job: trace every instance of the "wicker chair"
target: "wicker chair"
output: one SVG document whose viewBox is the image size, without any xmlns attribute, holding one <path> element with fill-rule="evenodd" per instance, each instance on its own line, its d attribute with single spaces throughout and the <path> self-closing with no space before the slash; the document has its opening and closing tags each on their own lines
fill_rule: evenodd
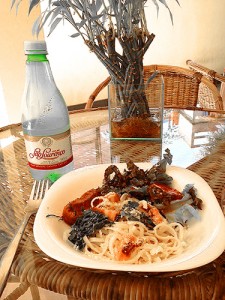
<svg viewBox="0 0 225 300">
<path fill-rule="evenodd" d="M 186 63 L 190 69 L 194 71 L 199 72 L 205 76 L 216 85 L 220 84 L 221 83 L 225 83 L 225 76 L 222 75 L 213 70 L 211 70 L 189 59 L 189 60 L 186 61 Z"/>
<path fill-rule="evenodd" d="M 225 107 L 225 76 L 222 75 L 213 70 L 207 68 L 191 60 L 187 60 L 186 63 L 188 65 L 191 70 L 199 72 L 205 76 L 211 81 L 215 84 L 220 91 L 220 94 L 222 98 L 223 103 L 223 107 Z M 202 94 L 207 93 L 207 91 L 206 91 L 203 93 L 204 89 L 204 88 L 207 89 L 206 87 L 204 87 L 201 89 L 201 93 L 199 96 L 201 99 L 201 94 Z"/>
<path fill-rule="evenodd" d="M 225 113 L 223 106 L 223 102 L 218 89 L 212 81 L 199 72 L 180 67 L 175 66 L 163 65 L 150 65 L 144 67 L 144 82 L 156 71 L 160 72 L 159 73 L 154 80 L 160 79 L 162 74 L 163 76 L 165 85 L 164 88 L 165 91 L 164 96 L 164 108 L 185 109 L 203 111 L 221 113 Z M 108 85 L 110 81 L 110 77 L 108 77 L 96 88 L 90 96 L 86 104 L 85 108 L 89 110 L 92 106 L 95 99 L 101 90 Z M 202 96 L 199 99 L 199 94 Z"/>
</svg>

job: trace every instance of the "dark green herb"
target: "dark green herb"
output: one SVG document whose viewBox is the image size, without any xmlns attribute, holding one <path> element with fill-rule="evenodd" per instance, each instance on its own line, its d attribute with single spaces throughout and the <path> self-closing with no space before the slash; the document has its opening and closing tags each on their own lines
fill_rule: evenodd
<svg viewBox="0 0 225 300">
<path fill-rule="evenodd" d="M 129 186 L 126 188 L 122 190 L 122 194 L 124 193 L 128 193 L 131 197 L 141 200 L 147 200 L 147 202 L 149 198 L 148 187 L 146 184 L 145 186 L 143 186 L 139 188 L 135 188 L 135 189 L 131 186 Z"/>
<path fill-rule="evenodd" d="M 123 206 L 121 211 L 120 213 L 120 217 L 124 219 L 122 220 L 137 221 L 141 222 L 149 229 L 151 229 L 155 227 L 155 225 L 149 216 L 142 212 L 137 209 L 138 205 L 139 206 L 138 202 L 134 201 L 128 201 L 128 203 Z"/>
<path fill-rule="evenodd" d="M 90 237 L 96 230 L 100 230 L 102 228 L 107 225 L 111 225 L 114 223 L 110 221 L 109 221 L 107 217 L 104 215 L 96 211 L 93 211 L 89 209 L 84 211 L 81 217 L 78 218 L 71 228 L 71 231 L 68 238 L 77 248 L 77 249 L 81 250 L 85 247 L 85 243 L 83 239 L 84 236 Z"/>
</svg>

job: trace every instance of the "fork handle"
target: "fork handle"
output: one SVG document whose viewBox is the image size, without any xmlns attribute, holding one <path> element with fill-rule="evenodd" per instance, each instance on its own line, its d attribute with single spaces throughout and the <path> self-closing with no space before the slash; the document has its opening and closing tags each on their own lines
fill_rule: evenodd
<svg viewBox="0 0 225 300">
<path fill-rule="evenodd" d="M 12 263 L 19 245 L 21 239 L 24 232 L 26 226 L 31 216 L 31 213 L 26 213 L 26 214 L 18 230 L 5 252 L 0 262 L 0 271 L 1 269 L 0 276 L 0 296 L 1 296 L 6 285 L 7 280 L 8 278 Z"/>
</svg>

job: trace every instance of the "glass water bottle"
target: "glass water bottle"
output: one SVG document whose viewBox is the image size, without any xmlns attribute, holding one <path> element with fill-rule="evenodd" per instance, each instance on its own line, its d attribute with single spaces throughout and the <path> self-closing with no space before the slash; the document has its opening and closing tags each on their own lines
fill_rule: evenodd
<svg viewBox="0 0 225 300">
<path fill-rule="evenodd" d="M 68 111 L 66 104 L 62 96 L 55 83 L 47 56 L 47 50 L 45 41 L 24 41 L 25 54 L 27 55 L 26 68 L 26 79 L 22 105 L 22 125 L 27 154 L 28 164 L 33 178 L 39 180 L 50 177 L 57 178 L 73 169 L 73 159 L 71 142 L 70 125 Z"/>
</svg>

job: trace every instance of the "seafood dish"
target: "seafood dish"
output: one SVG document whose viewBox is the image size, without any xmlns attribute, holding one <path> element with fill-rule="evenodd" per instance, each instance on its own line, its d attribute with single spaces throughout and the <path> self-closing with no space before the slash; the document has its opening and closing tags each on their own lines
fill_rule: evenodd
<svg viewBox="0 0 225 300">
<path fill-rule="evenodd" d="M 200 220 L 200 211 L 204 208 L 203 201 L 198 198 L 196 189 L 193 184 L 187 183 L 185 187 L 180 191 L 172 187 L 173 178 L 166 173 L 166 166 L 172 162 L 172 156 L 168 148 L 166 150 L 163 159 L 148 169 L 144 170 L 131 161 L 127 161 L 127 168 L 122 171 L 115 165 L 111 165 L 106 168 L 101 186 L 88 190 L 79 197 L 71 201 L 64 206 L 61 219 L 70 226 L 69 230 L 66 230 L 64 234 L 64 240 L 69 242 L 75 249 L 94 259 L 108 260 L 123 263 L 137 264 L 158 262 L 175 256 L 183 252 L 189 243 L 186 234 L 191 219 Z"/>
</svg>

